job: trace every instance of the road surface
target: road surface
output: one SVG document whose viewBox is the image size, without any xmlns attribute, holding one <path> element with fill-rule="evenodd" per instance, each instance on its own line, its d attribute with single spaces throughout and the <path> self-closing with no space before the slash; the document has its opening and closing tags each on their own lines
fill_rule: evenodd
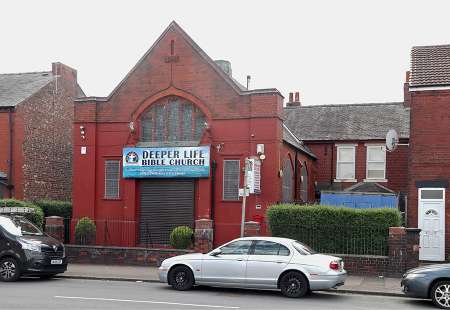
<svg viewBox="0 0 450 310">
<path fill-rule="evenodd" d="M 175 291 L 165 284 L 151 283 L 91 280 L 61 279 L 42 280 L 29 278 L 13 283 L 0 283 L 0 309 L 55 309 L 60 310 L 85 309 L 177 309 L 188 310 L 195 309 L 216 310 L 227 309 L 297 309 L 331 309 L 335 310 L 364 309 L 388 310 L 393 309 L 434 309 L 431 302 L 404 298 L 347 294 L 328 293 L 324 292 L 316 293 L 301 299 L 289 299 L 284 297 L 278 292 L 198 287 L 190 291 L 182 292 Z"/>
</svg>

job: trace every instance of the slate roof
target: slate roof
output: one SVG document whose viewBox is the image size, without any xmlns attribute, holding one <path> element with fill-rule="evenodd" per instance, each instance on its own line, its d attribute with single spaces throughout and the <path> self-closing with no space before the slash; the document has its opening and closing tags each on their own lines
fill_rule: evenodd
<svg viewBox="0 0 450 310">
<path fill-rule="evenodd" d="M 409 138 L 409 127 L 410 109 L 405 107 L 400 101 L 396 103 L 351 104 L 345 105 L 322 105 L 310 106 L 288 107 L 284 109 L 284 116 L 285 122 L 299 140 L 306 141 L 329 140 L 339 141 L 348 140 L 384 140 L 388 130 L 392 128 L 396 130 L 400 138 Z"/>
<path fill-rule="evenodd" d="M 410 86 L 413 87 L 440 86 L 445 86 L 450 85 L 450 45 L 436 45 L 434 46 L 417 46 L 412 48 L 411 53 L 411 67 Z"/>
<path fill-rule="evenodd" d="M 306 146 L 304 145 L 302 141 L 299 140 L 285 124 L 283 124 L 283 141 L 293 146 L 308 155 L 315 159 L 317 159 L 316 155 Z"/>
<path fill-rule="evenodd" d="M 54 77 L 52 72 L 32 72 L 30 73 L 0 74 L 0 107 L 14 107 L 35 93 L 50 82 Z"/>
</svg>

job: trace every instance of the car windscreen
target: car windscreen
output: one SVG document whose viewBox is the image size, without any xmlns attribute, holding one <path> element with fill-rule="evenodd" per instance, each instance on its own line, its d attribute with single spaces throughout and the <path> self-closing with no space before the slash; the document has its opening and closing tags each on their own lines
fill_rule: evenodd
<svg viewBox="0 0 450 310">
<path fill-rule="evenodd" d="M 316 254 L 317 252 L 313 250 L 313 249 L 306 245 L 298 241 L 294 241 L 292 245 L 300 254 L 305 255 L 309 255 Z"/>
<path fill-rule="evenodd" d="M 17 227 L 15 223 L 8 217 L 6 217 L 0 216 L 0 226 L 9 233 L 16 236 L 22 236 L 22 233 L 20 227 Z"/>
<path fill-rule="evenodd" d="M 43 235 L 43 232 L 37 227 L 25 218 L 18 216 L 13 217 L 0 217 L 0 225 L 8 232 L 12 234 L 17 236 L 28 235 Z"/>
</svg>

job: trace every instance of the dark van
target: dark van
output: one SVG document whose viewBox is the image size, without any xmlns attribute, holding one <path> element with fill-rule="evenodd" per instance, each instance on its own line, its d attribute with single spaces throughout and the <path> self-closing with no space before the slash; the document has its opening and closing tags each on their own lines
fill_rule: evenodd
<svg viewBox="0 0 450 310">
<path fill-rule="evenodd" d="M 66 272 L 67 267 L 67 260 L 64 245 L 57 240 L 47 235 L 25 218 L 21 216 L 12 216 L 0 215 L 0 281 L 4 281 L 9 282 L 17 280 L 21 275 L 33 275 L 48 278 L 60 273 Z"/>
</svg>

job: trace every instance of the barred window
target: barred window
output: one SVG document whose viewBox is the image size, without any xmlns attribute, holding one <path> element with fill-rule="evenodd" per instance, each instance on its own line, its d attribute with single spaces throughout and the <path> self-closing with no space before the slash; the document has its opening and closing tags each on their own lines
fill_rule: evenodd
<svg viewBox="0 0 450 310">
<path fill-rule="evenodd" d="M 223 200 L 234 201 L 239 200 L 239 190 L 240 168 L 240 160 L 224 160 L 223 163 Z"/>
<path fill-rule="evenodd" d="M 180 97 L 171 96 L 162 99 L 150 106 L 143 114 L 141 118 L 141 142 L 185 141 L 196 141 L 200 139 L 205 128 L 206 118 L 203 112 L 192 103 Z"/>
<path fill-rule="evenodd" d="M 119 195 L 120 173 L 120 160 L 105 160 L 105 189 L 104 198 L 109 199 L 117 199 L 121 196 Z"/>
</svg>

